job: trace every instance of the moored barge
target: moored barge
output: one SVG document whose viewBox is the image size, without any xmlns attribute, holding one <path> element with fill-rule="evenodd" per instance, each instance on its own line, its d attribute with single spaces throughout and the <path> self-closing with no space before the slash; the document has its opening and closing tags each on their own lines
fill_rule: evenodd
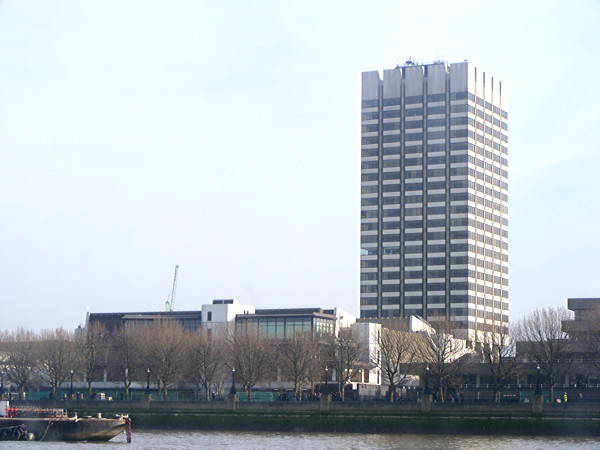
<svg viewBox="0 0 600 450">
<path fill-rule="evenodd" d="M 0 435 L 11 440 L 60 441 L 108 441 L 124 431 L 127 435 L 127 442 L 131 441 L 131 422 L 128 416 L 121 415 L 114 418 L 104 418 L 99 414 L 95 417 L 68 417 L 65 411 L 61 409 L 48 409 L 25 407 L 11 408 L 7 401 L 1 401 L 0 406 L 0 431 Z"/>
</svg>

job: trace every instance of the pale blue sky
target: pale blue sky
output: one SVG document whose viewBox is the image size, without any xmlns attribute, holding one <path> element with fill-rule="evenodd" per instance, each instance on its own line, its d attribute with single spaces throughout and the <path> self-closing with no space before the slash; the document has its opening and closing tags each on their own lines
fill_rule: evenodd
<svg viewBox="0 0 600 450">
<path fill-rule="evenodd" d="M 360 139 L 360 72 L 390 68 L 410 56 L 420 62 L 468 60 L 503 82 L 509 100 L 510 168 L 511 321 L 537 307 L 563 305 L 568 296 L 600 296 L 600 150 L 598 144 L 600 91 L 599 82 L 600 3 L 596 1 L 442 1 L 438 2 L 266 1 L 52 1 L 0 0 L 0 298 L 6 329 L 21 325 L 36 329 L 82 324 L 86 312 L 162 310 L 170 289 L 175 264 L 181 265 L 175 309 L 195 309 L 214 298 L 232 298 L 261 307 L 339 306 L 358 315 Z"/>
</svg>

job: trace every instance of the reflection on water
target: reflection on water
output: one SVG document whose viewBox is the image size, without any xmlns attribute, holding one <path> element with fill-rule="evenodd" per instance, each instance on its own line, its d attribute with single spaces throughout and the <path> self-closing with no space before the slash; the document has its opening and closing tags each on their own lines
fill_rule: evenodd
<svg viewBox="0 0 600 450">
<path fill-rule="evenodd" d="M 252 449 L 384 449 L 477 449 L 494 450 L 499 449 L 522 450 L 547 450 L 555 448 L 568 449 L 585 449 L 600 448 L 600 438 L 512 437 L 427 435 L 387 434 L 377 434 L 281 433 L 206 432 L 164 431 L 134 431 L 131 444 L 127 444 L 124 435 L 120 435 L 107 443 L 47 443 L 1 442 L 0 449 L 47 449 L 57 450 L 62 449 L 75 450 L 81 448 L 101 450 L 109 449 L 134 450 L 174 449 L 173 450 L 202 448 L 206 449 L 221 448 Z"/>
</svg>

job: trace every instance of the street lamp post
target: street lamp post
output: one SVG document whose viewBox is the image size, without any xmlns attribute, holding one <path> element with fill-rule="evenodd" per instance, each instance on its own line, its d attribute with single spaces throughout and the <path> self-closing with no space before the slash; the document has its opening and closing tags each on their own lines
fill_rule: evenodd
<svg viewBox="0 0 600 450">
<path fill-rule="evenodd" d="M 430 395 L 431 393 L 429 382 L 429 379 L 430 369 L 428 365 L 425 369 L 425 387 L 424 394 L 426 395 Z"/>
<path fill-rule="evenodd" d="M 232 370 L 232 383 L 230 391 L 230 395 L 236 395 L 237 393 L 235 385 L 235 367 L 233 367 Z"/>
<path fill-rule="evenodd" d="M 324 394 L 328 395 L 329 394 L 328 383 L 328 368 L 326 365 L 324 372 L 325 370 L 325 379 Z"/>
<path fill-rule="evenodd" d="M 70 382 L 69 395 L 72 396 L 73 394 L 73 379 L 74 371 L 72 370 L 70 370 Z"/>
<path fill-rule="evenodd" d="M 0 400 L 3 396 L 4 394 L 4 371 L 0 371 Z"/>
<path fill-rule="evenodd" d="M 542 395 L 542 391 L 540 381 L 540 373 L 541 369 L 539 365 L 539 363 L 536 368 L 537 375 L 536 380 L 536 386 L 534 395 Z"/>
<path fill-rule="evenodd" d="M 146 394 L 149 394 L 150 392 L 150 370 L 148 367 L 147 372 L 147 379 Z"/>
</svg>

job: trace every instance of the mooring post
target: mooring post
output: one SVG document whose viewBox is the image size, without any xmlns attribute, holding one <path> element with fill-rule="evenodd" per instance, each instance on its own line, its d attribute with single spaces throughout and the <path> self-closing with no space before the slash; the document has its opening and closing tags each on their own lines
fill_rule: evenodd
<svg viewBox="0 0 600 450">
<path fill-rule="evenodd" d="M 423 394 L 421 404 L 421 413 L 428 414 L 430 414 L 432 410 L 433 396 L 432 394 Z"/>
<path fill-rule="evenodd" d="M 543 395 L 533 395 L 532 400 L 532 415 L 535 416 L 542 416 L 543 412 L 543 402 L 544 400 Z"/>
<path fill-rule="evenodd" d="M 235 411 L 236 409 L 236 405 L 238 401 L 238 395 L 236 394 L 229 394 L 227 397 L 228 410 Z"/>
<path fill-rule="evenodd" d="M 126 439 L 127 443 L 131 443 L 131 419 L 128 417 L 125 418 L 126 424 L 126 431 L 125 429 L 126 435 Z"/>
<path fill-rule="evenodd" d="M 324 411 L 330 411 L 331 398 L 331 394 L 326 394 L 322 396 L 320 400 L 320 409 Z"/>
</svg>

